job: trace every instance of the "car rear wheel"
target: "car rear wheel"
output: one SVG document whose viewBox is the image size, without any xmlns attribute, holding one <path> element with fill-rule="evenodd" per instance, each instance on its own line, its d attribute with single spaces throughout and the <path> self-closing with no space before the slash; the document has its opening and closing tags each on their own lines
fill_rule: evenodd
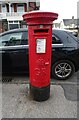
<svg viewBox="0 0 79 120">
<path fill-rule="evenodd" d="M 56 62 L 55 63 L 52 67 L 52 75 L 55 79 L 64 80 L 69 79 L 67 78 L 71 77 L 75 70 L 74 64 L 70 61 L 68 60 L 60 60 Z"/>
</svg>

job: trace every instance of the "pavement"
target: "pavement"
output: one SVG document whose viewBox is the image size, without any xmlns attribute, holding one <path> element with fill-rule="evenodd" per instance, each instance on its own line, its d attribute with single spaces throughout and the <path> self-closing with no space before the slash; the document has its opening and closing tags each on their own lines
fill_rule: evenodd
<svg viewBox="0 0 79 120">
<path fill-rule="evenodd" d="M 51 77 L 51 81 L 50 98 L 46 101 L 40 102 L 34 101 L 31 97 L 29 93 L 29 76 L 13 76 L 3 77 L 3 81 L 11 81 L 9 82 L 3 82 L 2 87 L 2 117 L 5 118 L 78 118 L 78 112 L 79 94 L 79 76 L 77 74 L 79 73 L 75 73 L 71 78 L 65 81 L 59 81 L 52 78 Z"/>
<path fill-rule="evenodd" d="M 28 84 L 3 84 L 3 88 L 2 89 L 3 93 L 2 98 L 2 113 L 3 118 L 77 118 L 77 102 L 75 101 L 69 101 L 65 98 L 63 88 L 59 85 L 51 85 L 50 96 L 50 98 L 46 101 L 41 102 L 37 102 L 33 100 L 32 99 L 29 94 L 29 89 Z"/>
<path fill-rule="evenodd" d="M 64 81 L 65 80 L 58 80 L 51 78 L 51 85 L 61 85 L 62 89 L 63 87 L 65 98 L 66 96 L 66 99 L 73 101 L 79 101 L 79 94 L 76 93 L 79 93 L 79 92 L 76 91 L 79 91 L 79 78 L 78 73 L 75 73 L 72 77 Z M 5 84 L 5 80 L 7 85 L 7 81 L 12 81 L 8 83 L 15 84 L 19 84 L 17 83 L 22 84 L 29 84 L 29 76 L 22 75 L 24 76 L 20 75 L 22 76 L 18 75 L 20 76 L 15 76 L 17 77 L 13 76 L 3 77 L 3 80 Z"/>
</svg>

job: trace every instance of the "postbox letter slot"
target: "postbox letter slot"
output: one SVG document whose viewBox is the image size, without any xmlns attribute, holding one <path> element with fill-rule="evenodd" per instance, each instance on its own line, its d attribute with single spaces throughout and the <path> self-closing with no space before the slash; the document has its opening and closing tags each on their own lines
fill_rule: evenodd
<svg viewBox="0 0 79 120">
<path fill-rule="evenodd" d="M 36 29 L 38 30 L 34 30 L 34 33 L 48 33 L 48 29 Z"/>
</svg>

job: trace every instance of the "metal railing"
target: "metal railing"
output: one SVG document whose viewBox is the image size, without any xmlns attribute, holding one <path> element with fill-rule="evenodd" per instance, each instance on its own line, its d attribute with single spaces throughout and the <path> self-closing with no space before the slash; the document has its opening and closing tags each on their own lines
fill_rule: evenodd
<svg viewBox="0 0 79 120">
<path fill-rule="evenodd" d="M 6 13 L 6 17 L 13 16 L 21 16 L 25 13 L 24 12 L 20 13 L 22 12 L 13 12 L 11 13 Z"/>
<path fill-rule="evenodd" d="M 4 19 L 5 18 L 13 16 L 11 17 L 15 16 L 13 17 L 17 16 L 15 17 L 19 16 L 22 16 L 25 12 L 20 13 L 22 12 L 14 12 L 10 13 L 6 12 L 8 13 L 0 13 L 0 19 Z"/>
</svg>

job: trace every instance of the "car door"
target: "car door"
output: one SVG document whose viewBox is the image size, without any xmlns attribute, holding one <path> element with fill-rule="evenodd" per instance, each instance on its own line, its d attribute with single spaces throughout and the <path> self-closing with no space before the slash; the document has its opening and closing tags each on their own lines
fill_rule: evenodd
<svg viewBox="0 0 79 120">
<path fill-rule="evenodd" d="M 19 71 L 24 70 L 24 66 L 27 66 L 27 64 L 25 64 L 25 62 L 27 58 L 28 57 L 24 56 L 24 52 L 26 54 L 25 48 L 27 51 L 27 46 L 21 45 L 21 41 L 23 38 L 22 39 L 24 32 L 22 31 L 14 31 L 16 32 L 12 32 L 2 36 L 2 45 L 3 57 L 2 62 L 3 60 L 3 65 L 2 65 L 4 69 L 4 70 L 11 72 L 9 71 L 15 72 Z"/>
<path fill-rule="evenodd" d="M 22 59 L 21 57 L 23 63 L 21 69 L 22 67 L 22 70 L 28 73 L 29 71 L 29 57 L 28 48 L 29 50 L 28 41 L 28 31 L 26 30 L 27 31 L 23 31 L 21 42 L 22 50 L 21 49 L 22 57 L 21 55 Z"/>
<path fill-rule="evenodd" d="M 62 41 L 59 37 L 54 34 L 52 36 L 52 65 L 54 63 L 63 57 L 64 51 L 62 51 L 62 49 L 64 46 Z"/>
</svg>

